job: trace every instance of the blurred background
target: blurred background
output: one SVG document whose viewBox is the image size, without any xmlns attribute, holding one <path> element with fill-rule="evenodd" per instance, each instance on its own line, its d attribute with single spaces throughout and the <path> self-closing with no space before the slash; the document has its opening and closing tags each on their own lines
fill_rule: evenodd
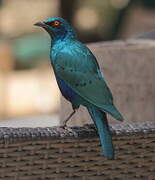
<svg viewBox="0 0 155 180">
<path fill-rule="evenodd" d="M 133 37 L 138 37 L 145 32 L 155 31 L 155 25 L 154 21 L 155 17 L 155 0 L 84 0 L 43 0 L 28 0 L 0 0 L 0 126 L 12 126 L 17 124 L 23 126 L 23 122 L 29 126 L 44 126 L 59 125 L 59 120 L 60 94 L 50 65 L 49 56 L 50 39 L 47 34 L 40 28 L 33 26 L 35 22 L 44 20 L 46 18 L 53 16 L 60 16 L 68 20 L 74 27 L 80 40 L 85 43 L 121 39 L 125 39 Z"/>
</svg>

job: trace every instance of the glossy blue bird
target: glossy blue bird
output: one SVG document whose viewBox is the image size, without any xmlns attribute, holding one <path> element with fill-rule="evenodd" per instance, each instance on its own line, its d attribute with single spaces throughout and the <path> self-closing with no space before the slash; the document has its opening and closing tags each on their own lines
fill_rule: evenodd
<svg viewBox="0 0 155 180">
<path fill-rule="evenodd" d="M 112 137 L 110 132 L 107 120 L 106 113 L 108 113 L 118 120 L 122 121 L 123 117 L 116 108 L 113 103 L 113 98 L 111 93 L 104 79 L 104 77 L 100 70 L 99 66 L 95 57 L 91 51 L 83 44 L 78 40 L 74 31 L 70 24 L 65 20 L 59 17 L 54 17 L 46 19 L 42 22 L 35 23 L 35 25 L 44 28 L 49 34 L 51 38 L 50 58 L 51 62 L 56 78 L 59 87 L 62 94 L 67 100 L 71 102 L 73 111 L 70 115 L 64 122 L 64 127 L 67 122 L 76 111 L 79 107 L 81 105 L 85 106 L 88 110 L 89 113 L 97 128 L 100 139 L 103 155 L 109 159 L 114 159 L 114 150 L 112 141 Z"/>
</svg>

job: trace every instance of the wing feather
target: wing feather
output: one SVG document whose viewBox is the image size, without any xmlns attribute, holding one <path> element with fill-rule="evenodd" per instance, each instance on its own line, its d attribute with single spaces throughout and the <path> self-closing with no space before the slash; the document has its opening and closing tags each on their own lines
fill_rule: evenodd
<svg viewBox="0 0 155 180">
<path fill-rule="evenodd" d="M 122 115 L 119 112 L 116 108 L 113 103 L 113 98 L 111 92 L 106 83 L 101 72 L 100 71 L 99 66 L 97 62 L 95 57 L 87 47 L 82 44 L 78 42 L 74 44 L 74 48 L 72 44 L 70 49 L 69 50 L 69 46 L 64 47 L 54 58 L 53 56 L 54 63 L 52 63 L 55 73 L 71 88 L 84 99 L 88 102 L 96 106 L 109 113 L 115 118 L 118 120 L 122 121 L 123 119 Z"/>
<path fill-rule="evenodd" d="M 69 86 L 82 97 L 88 101 L 89 102 L 97 106 L 102 107 L 104 106 L 102 105 L 113 105 L 113 100 L 112 95 L 101 74 L 98 64 L 96 64 L 96 60 L 94 60 L 95 57 L 91 54 L 86 55 L 88 56 L 80 57 L 80 54 L 73 55 L 66 53 L 59 53 L 56 58 L 54 67 L 56 72 L 59 76 L 62 79 L 66 82 L 68 86 Z"/>
</svg>

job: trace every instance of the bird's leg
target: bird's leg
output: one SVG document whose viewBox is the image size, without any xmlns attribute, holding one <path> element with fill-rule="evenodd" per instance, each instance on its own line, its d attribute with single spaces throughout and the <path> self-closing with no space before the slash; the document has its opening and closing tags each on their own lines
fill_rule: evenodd
<svg viewBox="0 0 155 180">
<path fill-rule="evenodd" d="M 67 123 L 70 119 L 76 112 L 76 109 L 73 109 L 73 111 L 63 122 L 62 128 L 63 126 L 63 128 L 67 126 Z"/>
</svg>

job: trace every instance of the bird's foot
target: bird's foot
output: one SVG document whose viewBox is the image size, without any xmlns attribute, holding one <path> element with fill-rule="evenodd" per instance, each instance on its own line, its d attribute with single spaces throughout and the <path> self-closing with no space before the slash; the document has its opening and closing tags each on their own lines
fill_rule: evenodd
<svg viewBox="0 0 155 180">
<path fill-rule="evenodd" d="M 67 127 L 67 122 L 66 119 L 60 127 L 64 129 L 68 128 Z"/>
</svg>

